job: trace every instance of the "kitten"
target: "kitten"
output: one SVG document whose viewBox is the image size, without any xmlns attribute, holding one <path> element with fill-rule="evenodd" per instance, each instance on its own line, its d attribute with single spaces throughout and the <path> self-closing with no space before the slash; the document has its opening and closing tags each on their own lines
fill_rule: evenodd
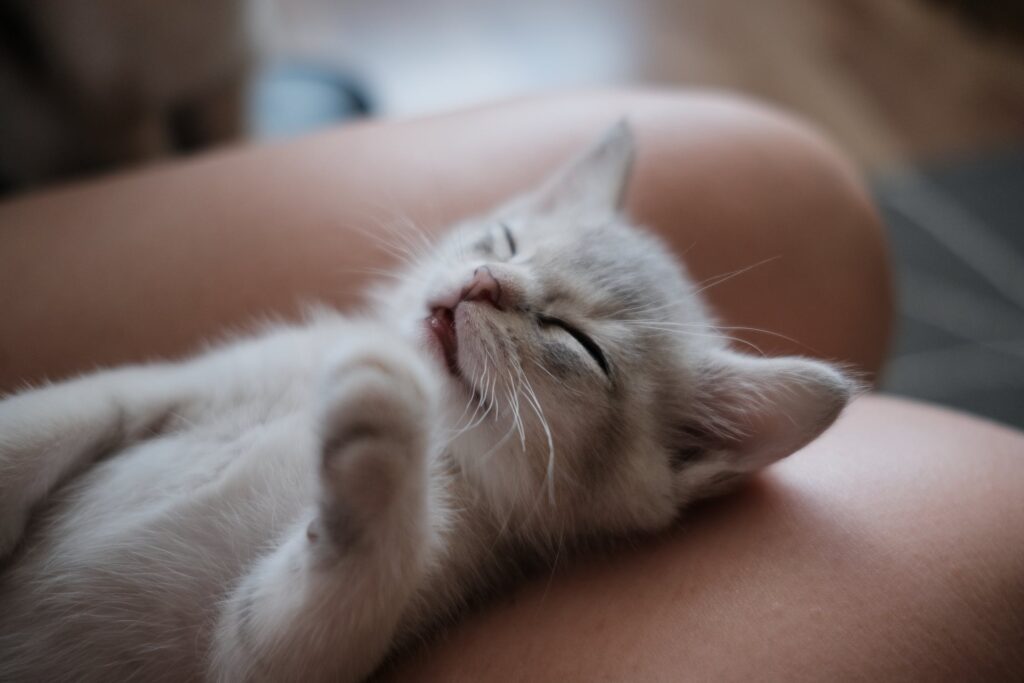
<svg viewBox="0 0 1024 683">
<path fill-rule="evenodd" d="M 305 325 L 279 328 L 181 363 L 159 363 L 109 370 L 13 396 L 0 403 L 0 555 L 9 558 L 0 583 L 0 680 L 358 680 L 370 674 L 391 651 L 455 616 L 466 603 L 504 586 L 532 562 L 549 562 L 562 544 L 657 531 L 671 524 L 681 508 L 802 447 L 832 423 L 849 399 L 852 384 L 832 366 L 803 358 L 750 358 L 729 349 L 681 268 L 656 238 L 631 225 L 620 210 L 634 145 L 628 126 L 619 123 L 598 145 L 532 192 L 422 248 L 393 284 L 375 291 L 371 313 L 355 319 L 323 311 Z"/>
</svg>

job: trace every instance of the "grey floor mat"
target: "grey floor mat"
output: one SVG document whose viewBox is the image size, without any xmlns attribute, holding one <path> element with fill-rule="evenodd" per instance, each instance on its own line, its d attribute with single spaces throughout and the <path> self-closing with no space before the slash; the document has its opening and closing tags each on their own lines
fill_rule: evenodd
<svg viewBox="0 0 1024 683">
<path fill-rule="evenodd" d="M 874 182 L 875 196 L 888 225 L 899 292 L 897 335 L 882 387 L 888 392 L 937 402 L 1024 428 L 1024 148 L 983 159 L 887 176 Z"/>
</svg>

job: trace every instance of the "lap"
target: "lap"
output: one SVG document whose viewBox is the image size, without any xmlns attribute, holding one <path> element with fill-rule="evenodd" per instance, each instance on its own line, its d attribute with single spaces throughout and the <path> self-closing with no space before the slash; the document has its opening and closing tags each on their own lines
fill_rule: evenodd
<svg viewBox="0 0 1024 683">
<path fill-rule="evenodd" d="M 773 353 L 805 353 L 844 361 L 868 375 L 878 369 L 885 351 L 890 303 L 883 240 L 863 190 L 842 158 L 805 126 L 759 106 L 711 94 L 593 93 L 526 100 L 415 121 L 366 123 L 283 144 L 235 150 L 7 202 L 0 213 L 0 391 L 47 376 L 57 378 L 97 366 L 186 353 L 208 338 L 261 317 L 293 315 L 304 299 L 353 306 L 369 268 L 389 265 L 366 229 L 402 216 L 431 231 L 504 199 L 581 148 L 613 121 L 626 114 L 638 132 L 639 154 L 629 208 L 683 257 L 699 281 L 755 266 L 705 292 L 733 335 Z M 408 663 L 402 674 L 437 677 L 535 679 L 766 678 L 971 678 L 1023 666 L 1011 656 L 1023 650 L 1021 575 L 1021 437 L 967 417 L 870 396 L 860 401 L 825 437 L 775 468 L 743 493 L 700 508 L 671 535 L 528 586 L 516 598 L 472 619 L 427 655 Z"/>
<path fill-rule="evenodd" d="M 684 518 L 675 532 L 605 558 L 589 558 L 572 568 L 535 581 L 510 598 L 461 624 L 442 642 L 400 664 L 393 680 L 519 680 L 542 681 L 641 680 L 903 680 L 1012 681 L 1024 676 L 1024 450 L 1024 438 L 1018 433 L 955 413 L 890 398 L 869 396 L 859 399 L 824 437 L 771 469 L 741 492 L 703 506 Z"/>
</svg>

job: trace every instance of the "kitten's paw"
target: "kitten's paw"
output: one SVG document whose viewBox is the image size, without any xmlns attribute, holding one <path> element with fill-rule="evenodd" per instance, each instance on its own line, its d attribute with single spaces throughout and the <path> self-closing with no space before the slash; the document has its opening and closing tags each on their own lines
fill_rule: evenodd
<svg viewBox="0 0 1024 683">
<path fill-rule="evenodd" d="M 342 348 L 327 368 L 319 416 L 322 498 L 320 517 L 311 527 L 311 537 L 325 532 L 332 541 L 343 547 L 352 543 L 370 528 L 394 524 L 395 518 L 421 514 L 425 496 L 428 457 L 437 423 L 438 381 L 413 350 L 398 342 L 376 342 Z"/>
</svg>

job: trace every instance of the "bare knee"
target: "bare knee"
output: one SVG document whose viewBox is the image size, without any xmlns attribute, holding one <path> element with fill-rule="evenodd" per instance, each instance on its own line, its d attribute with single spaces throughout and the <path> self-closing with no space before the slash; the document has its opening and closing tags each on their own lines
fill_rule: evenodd
<svg viewBox="0 0 1024 683">
<path fill-rule="evenodd" d="M 548 678 L 639 680 L 684 676 L 695 679 L 762 680 L 1021 680 L 1024 669 L 1024 553 L 1020 552 L 1024 513 L 1024 436 L 964 416 L 906 402 L 870 397 L 859 401 L 817 442 L 773 468 L 764 480 L 737 494 L 695 511 L 677 532 L 606 559 L 592 558 L 584 566 L 532 583 L 515 598 L 469 620 L 446 641 L 408 663 L 396 680 L 481 679 L 500 671 L 507 678 Z"/>
<path fill-rule="evenodd" d="M 837 642 L 828 656 L 848 655 L 852 666 L 864 651 L 889 651 L 881 660 L 905 674 L 896 678 L 942 680 L 1018 680 L 1024 673 L 1024 507 L 1024 435 L 968 416 L 925 405 L 875 397 L 856 402 L 845 417 L 815 445 L 778 468 L 779 479 L 817 505 L 819 519 L 800 528 L 800 538 L 821 550 L 833 547 L 832 557 L 845 557 L 840 571 L 832 567 L 820 575 L 822 585 L 845 576 L 841 591 L 854 598 L 832 634 Z"/>
</svg>

